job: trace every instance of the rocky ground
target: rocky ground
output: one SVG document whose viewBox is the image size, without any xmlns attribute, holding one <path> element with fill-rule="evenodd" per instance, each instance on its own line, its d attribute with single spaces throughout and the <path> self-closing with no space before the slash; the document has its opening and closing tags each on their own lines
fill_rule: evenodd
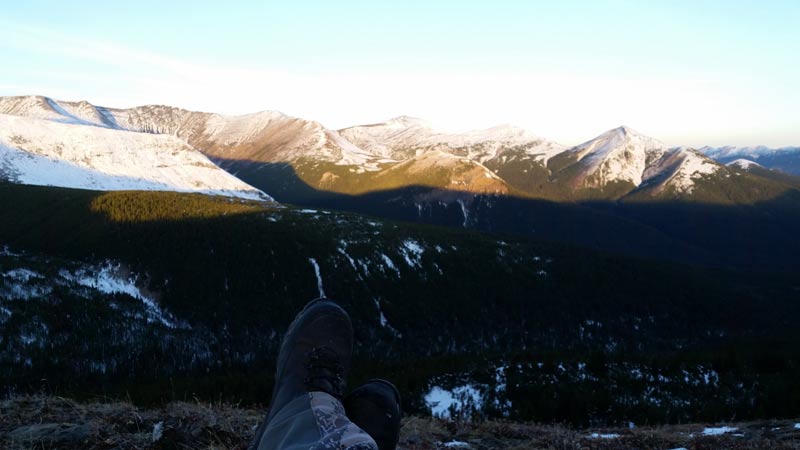
<svg viewBox="0 0 800 450">
<path fill-rule="evenodd" d="M 47 396 L 18 396 L 0 401 L 0 448 L 11 450 L 48 449 L 146 449 L 151 450 L 174 449 L 188 450 L 193 449 L 245 449 L 257 425 L 263 416 L 262 412 L 233 405 L 196 402 L 174 402 L 160 408 L 140 408 L 126 402 L 110 401 L 79 403 L 66 398 Z M 524 449 L 582 450 L 623 449 L 691 450 L 710 449 L 800 449 L 800 420 L 792 420 L 727 424 L 702 424 L 616 429 L 600 429 L 578 430 L 560 426 L 492 421 L 475 424 L 419 417 L 406 417 L 403 422 L 400 448 L 410 450 L 457 448 L 465 450 Z"/>
</svg>

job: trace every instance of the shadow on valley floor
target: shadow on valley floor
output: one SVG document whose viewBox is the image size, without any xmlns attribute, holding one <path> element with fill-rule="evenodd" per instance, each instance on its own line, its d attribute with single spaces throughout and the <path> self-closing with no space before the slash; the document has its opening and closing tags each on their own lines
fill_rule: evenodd
<svg viewBox="0 0 800 450">
<path fill-rule="evenodd" d="M 472 382 L 464 373 L 476 374 L 479 383 L 491 384 L 501 367 L 507 367 L 508 396 L 515 402 L 511 417 L 556 421 L 622 420 L 634 416 L 653 421 L 797 414 L 798 338 L 800 315 L 795 277 L 712 269 L 612 255 L 575 246 L 540 242 L 526 237 L 372 220 L 355 214 L 312 211 L 266 204 L 252 210 L 236 212 L 240 205 L 223 198 L 164 192 L 103 193 L 0 183 L 0 277 L 0 381 L 0 390 L 38 390 L 43 382 L 59 393 L 126 395 L 145 403 L 193 397 L 263 403 L 270 392 L 275 354 L 283 331 L 301 305 L 323 292 L 341 303 L 353 316 L 358 364 L 350 380 L 353 385 L 375 376 L 392 379 L 402 388 L 406 411 L 425 411 L 423 396 L 434 382 L 456 386 Z M 684 369 L 697 374 L 712 367 L 729 394 L 720 398 L 718 387 L 705 383 L 686 394 L 692 408 L 642 410 L 640 405 L 619 405 L 607 413 L 611 399 L 640 397 L 647 387 L 643 380 L 616 378 L 632 372 L 631 363 L 654 375 L 670 374 L 676 381 Z M 150 318 L 147 303 L 120 292 L 100 292 L 92 276 L 108 265 L 126 267 L 138 285 L 182 326 L 172 328 Z M 463 220 L 458 201 L 441 212 Z M 196 217 L 196 208 L 218 211 L 213 217 Z M 568 378 L 585 366 L 589 379 Z M 98 198 L 107 199 L 101 213 L 91 208 Z M 551 375 L 568 377 L 551 385 Z M 608 392 L 607 386 L 620 386 L 621 392 Z M 675 390 L 687 388 L 670 380 Z M 746 382 L 746 393 L 735 386 Z"/>
<path fill-rule="evenodd" d="M 628 202 L 591 201 L 570 203 L 499 195 L 482 195 L 417 186 L 357 195 L 348 195 L 315 188 L 302 179 L 291 165 L 218 160 L 219 164 L 248 183 L 268 193 L 280 201 L 304 206 L 344 210 L 397 220 L 497 232 L 518 233 L 542 240 L 567 242 L 602 250 L 657 259 L 759 271 L 800 269 L 800 236 L 796 233 L 800 228 L 800 191 L 788 190 L 779 197 L 750 205 L 728 205 L 678 201 Z"/>
</svg>

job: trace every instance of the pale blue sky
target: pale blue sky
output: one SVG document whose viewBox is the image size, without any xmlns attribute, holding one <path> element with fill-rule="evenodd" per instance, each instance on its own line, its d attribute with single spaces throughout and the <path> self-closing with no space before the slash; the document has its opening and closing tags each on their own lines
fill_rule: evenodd
<svg viewBox="0 0 800 450">
<path fill-rule="evenodd" d="M 380 120 L 403 114 L 425 118 L 446 129 L 466 129 L 511 123 L 566 144 L 575 144 L 623 123 L 674 145 L 800 145 L 800 0 L 724 1 L 632 1 L 618 0 L 576 1 L 265 1 L 190 2 L 28 1 L 4 6 L 0 24 L 0 95 L 42 94 L 69 100 L 82 99 L 112 107 L 159 103 L 232 114 L 272 109 L 316 120 L 334 128 Z"/>
</svg>

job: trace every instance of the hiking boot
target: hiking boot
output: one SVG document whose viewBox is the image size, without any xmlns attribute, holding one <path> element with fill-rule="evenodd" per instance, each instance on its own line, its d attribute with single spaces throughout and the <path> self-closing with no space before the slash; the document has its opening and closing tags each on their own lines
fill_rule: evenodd
<svg viewBox="0 0 800 450">
<path fill-rule="evenodd" d="M 346 376 L 350 367 L 353 342 L 353 333 L 351 321 L 347 313 L 331 300 L 322 298 L 308 303 L 292 322 L 283 338 L 278 358 L 274 389 L 268 415 L 257 431 L 250 448 L 257 447 L 270 421 L 283 407 L 296 398 L 311 392 L 324 392 L 341 401 L 343 395 Z"/>
<path fill-rule="evenodd" d="M 395 450 L 399 440 L 401 412 L 400 401 L 400 395 L 396 387 L 391 383 L 385 380 L 376 379 L 371 380 L 354 390 L 344 398 L 343 402 L 348 418 L 359 427 L 370 435 L 377 443 L 379 450 Z"/>
</svg>

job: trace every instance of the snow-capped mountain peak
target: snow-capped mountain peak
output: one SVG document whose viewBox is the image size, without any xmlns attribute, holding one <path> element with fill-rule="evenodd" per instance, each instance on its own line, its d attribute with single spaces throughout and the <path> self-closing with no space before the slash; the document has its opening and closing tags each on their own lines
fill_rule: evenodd
<svg viewBox="0 0 800 450">
<path fill-rule="evenodd" d="M 627 126 L 621 126 L 610 130 L 574 148 L 575 151 L 583 152 L 584 154 L 609 152 L 619 147 L 627 145 L 631 145 L 635 146 L 639 149 L 666 148 L 664 144 L 658 140 L 645 135 Z"/>
<path fill-rule="evenodd" d="M 575 147 L 571 150 L 582 167 L 581 173 L 578 177 L 578 183 L 593 187 L 602 187 L 609 183 L 616 181 L 630 182 L 637 186 L 641 184 L 643 174 L 650 161 L 663 154 L 667 148 L 664 144 L 653 138 L 644 135 L 626 126 L 621 126 L 608 131 L 593 139 Z"/>
<path fill-rule="evenodd" d="M 610 131 L 626 135 L 645 137 L 643 134 L 626 125 L 620 125 L 620 126 L 614 129 L 610 130 Z"/>
<path fill-rule="evenodd" d="M 755 167 L 763 167 L 763 166 L 751 160 L 743 158 L 739 158 L 726 164 L 726 166 L 738 168 L 744 170 L 749 170 Z"/>
</svg>

